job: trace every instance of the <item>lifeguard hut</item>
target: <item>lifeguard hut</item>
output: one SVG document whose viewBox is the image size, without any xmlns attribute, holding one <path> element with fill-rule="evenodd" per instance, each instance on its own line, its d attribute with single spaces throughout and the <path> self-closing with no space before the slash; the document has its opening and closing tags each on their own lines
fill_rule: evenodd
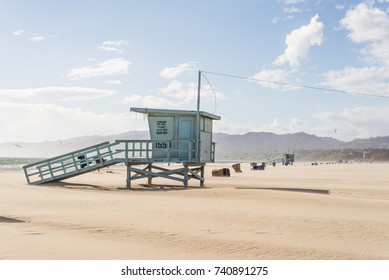
<svg viewBox="0 0 389 280">
<path fill-rule="evenodd" d="M 200 180 L 200 186 L 204 186 L 204 168 L 206 163 L 215 161 L 215 144 L 212 139 L 213 121 L 220 120 L 220 117 L 203 111 L 176 110 L 141 108 L 130 108 L 132 112 L 146 114 L 148 118 L 150 140 L 117 140 L 113 143 L 105 142 L 69 153 L 27 165 L 23 167 L 27 182 L 31 184 L 40 184 L 69 178 L 115 164 L 124 163 L 127 167 L 127 174 L 126 189 L 131 189 L 132 180 L 147 179 L 147 186 L 153 186 L 152 179 L 158 177 L 181 182 L 186 189 L 190 179 Z M 180 163 L 183 167 L 172 168 L 156 163 Z M 145 164 L 144 168 L 138 167 Z"/>
<path fill-rule="evenodd" d="M 148 177 L 148 185 L 152 185 L 152 178 L 159 177 L 183 182 L 185 189 L 190 179 L 196 179 L 200 181 L 200 186 L 204 186 L 204 165 L 209 162 L 214 162 L 215 156 L 215 144 L 212 139 L 213 125 L 213 120 L 220 120 L 220 117 L 203 111 L 175 110 L 143 108 L 131 108 L 131 112 L 146 114 L 148 117 L 148 121 L 152 154 L 152 158 L 151 162 L 140 162 L 132 161 L 126 162 L 127 168 L 127 188 L 131 188 L 131 181 L 137 179 Z M 176 163 L 182 163 L 184 167 L 173 170 L 161 167 L 154 164 L 159 162 Z M 141 170 L 133 166 L 142 164 L 147 164 L 146 168 Z M 153 168 L 159 170 L 158 173 L 153 172 Z M 135 172 L 136 176 L 132 176 L 131 172 Z"/>
<path fill-rule="evenodd" d="M 152 179 L 158 177 L 181 182 L 186 189 L 190 179 L 200 180 L 200 186 L 204 186 L 204 168 L 206 163 L 215 161 L 215 144 L 212 139 L 213 121 L 220 120 L 220 117 L 200 110 L 200 95 L 201 71 L 198 72 L 198 84 L 197 111 L 141 108 L 131 108 L 130 111 L 147 115 L 149 124 L 150 140 L 117 140 L 113 143 L 105 142 L 69 153 L 23 166 L 26 179 L 29 184 L 39 184 L 66 179 L 72 177 L 115 164 L 124 163 L 127 167 L 127 174 L 126 189 L 131 189 L 132 180 L 147 178 L 147 186 L 153 186 Z M 157 163 L 180 163 L 184 167 L 170 168 Z M 145 164 L 144 168 L 138 167 Z"/>
<path fill-rule="evenodd" d="M 150 138 L 154 142 L 153 151 L 153 158 L 157 161 L 163 161 L 188 162 L 192 163 L 197 162 L 214 162 L 214 147 L 215 143 L 212 142 L 213 120 L 220 120 L 220 117 L 206 112 L 201 111 L 197 113 L 197 111 L 156 109 L 142 108 L 131 108 L 132 112 L 142 113 L 147 115 L 148 119 Z"/>
</svg>

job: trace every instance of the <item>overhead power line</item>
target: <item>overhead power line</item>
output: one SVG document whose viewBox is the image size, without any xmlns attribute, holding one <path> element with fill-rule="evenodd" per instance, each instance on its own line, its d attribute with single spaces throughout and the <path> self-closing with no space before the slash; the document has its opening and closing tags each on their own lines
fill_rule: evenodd
<svg viewBox="0 0 389 280">
<path fill-rule="evenodd" d="M 212 85 L 205 75 L 204 75 L 201 71 L 202 75 L 208 83 L 212 90 L 214 95 L 215 102 L 214 111 L 213 113 L 215 114 L 217 109 L 217 98 L 216 93 Z"/>
<path fill-rule="evenodd" d="M 241 76 L 222 73 L 213 72 L 207 71 L 201 71 L 204 75 L 204 73 L 214 75 L 222 76 L 226 77 L 233 78 L 248 80 L 260 82 L 269 83 L 280 85 L 297 87 L 302 88 L 314 89 L 316 90 L 327 91 L 357 95 L 373 97 L 388 98 L 389 98 L 389 96 L 383 95 L 366 93 L 362 92 L 358 92 L 342 90 L 328 88 L 315 86 L 311 86 L 302 84 L 291 83 L 275 81 L 268 80 L 250 77 Z"/>
</svg>

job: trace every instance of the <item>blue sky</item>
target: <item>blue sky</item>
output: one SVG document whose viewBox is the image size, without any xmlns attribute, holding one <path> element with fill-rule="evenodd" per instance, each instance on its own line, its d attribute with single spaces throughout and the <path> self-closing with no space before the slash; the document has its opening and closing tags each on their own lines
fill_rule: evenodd
<svg viewBox="0 0 389 280">
<path fill-rule="evenodd" d="M 344 140 L 389 135 L 389 0 L 365 1 L 244 0 L 148 1 L 117 0 L 107 1 L 47 1 L 0 0 L 0 142 L 59 140 L 88 135 L 104 135 L 134 130 L 147 130 L 147 123 L 143 116 L 128 112 L 130 107 L 182 109 L 196 109 L 197 80 L 199 70 L 247 77 L 258 80 L 248 80 L 203 73 L 212 86 L 202 77 L 201 109 L 221 116 L 222 120 L 215 123 L 214 131 L 235 134 L 241 134 L 251 131 L 265 131 L 279 133 L 305 132 Z M 264 80 L 364 93 L 359 95 L 259 82 Z"/>
</svg>

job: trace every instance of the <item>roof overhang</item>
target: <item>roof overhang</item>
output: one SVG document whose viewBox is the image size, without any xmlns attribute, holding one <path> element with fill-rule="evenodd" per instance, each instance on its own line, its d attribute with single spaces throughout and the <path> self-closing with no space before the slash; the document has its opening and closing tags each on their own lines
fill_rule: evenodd
<svg viewBox="0 0 389 280">
<path fill-rule="evenodd" d="M 150 114 L 154 114 L 170 116 L 177 115 L 195 116 L 197 113 L 197 111 L 185 110 L 181 110 L 163 109 L 143 108 L 135 108 L 134 107 L 130 108 L 130 112 L 135 112 L 149 115 Z M 219 120 L 222 118 L 221 117 L 204 111 L 200 111 L 200 116 L 206 117 L 215 120 Z"/>
</svg>

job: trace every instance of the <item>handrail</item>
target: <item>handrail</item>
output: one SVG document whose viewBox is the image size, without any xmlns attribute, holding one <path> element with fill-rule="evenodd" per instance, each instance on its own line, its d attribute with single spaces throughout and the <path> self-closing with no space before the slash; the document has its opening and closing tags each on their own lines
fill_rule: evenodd
<svg viewBox="0 0 389 280">
<path fill-rule="evenodd" d="M 48 160 L 53 161 L 57 159 L 59 159 L 69 155 L 75 154 L 92 149 L 93 149 L 100 146 L 109 144 L 109 141 L 105 141 L 107 142 L 102 142 L 102 143 L 87 147 L 88 148 L 85 148 L 77 150 L 64 154 L 54 157 L 44 160 L 43 160 L 30 164 L 23 166 L 26 168 L 43 163 L 47 162 Z"/>
<path fill-rule="evenodd" d="M 117 140 L 113 143 L 105 142 L 91 146 L 58 156 L 30 164 L 23 166 L 24 172 L 28 183 L 40 183 L 67 178 L 120 162 L 126 163 L 133 162 L 190 162 L 196 161 L 196 140 Z M 214 143 L 212 143 L 211 154 L 211 161 L 214 160 Z"/>
<path fill-rule="evenodd" d="M 190 163 L 195 157 L 193 154 L 196 150 L 194 146 L 195 140 L 116 140 L 115 143 L 120 144 L 125 144 L 125 149 L 117 149 L 117 151 L 125 152 L 125 157 L 126 161 L 135 157 L 135 152 L 139 152 L 140 155 L 139 158 L 142 158 L 142 153 L 145 153 L 145 158 L 148 160 L 156 159 L 159 161 L 163 160 L 169 161 L 172 159 L 180 160 L 178 159 L 187 159 Z M 150 157 L 149 155 L 154 152 L 167 152 L 166 157 Z M 166 144 L 167 145 L 160 148 L 154 147 L 158 143 Z M 186 143 L 188 147 L 184 148 L 180 148 L 178 144 Z M 186 156 L 180 156 L 178 155 L 179 152 L 188 153 Z M 135 144 L 139 144 L 139 148 L 135 148 Z M 132 147 L 130 150 L 129 145 L 132 142 Z M 143 147 L 143 143 L 146 143 L 145 147 Z M 177 153 L 175 157 L 171 155 Z M 128 155 L 132 152 L 132 156 Z M 150 143 L 152 145 L 150 148 Z"/>
</svg>

